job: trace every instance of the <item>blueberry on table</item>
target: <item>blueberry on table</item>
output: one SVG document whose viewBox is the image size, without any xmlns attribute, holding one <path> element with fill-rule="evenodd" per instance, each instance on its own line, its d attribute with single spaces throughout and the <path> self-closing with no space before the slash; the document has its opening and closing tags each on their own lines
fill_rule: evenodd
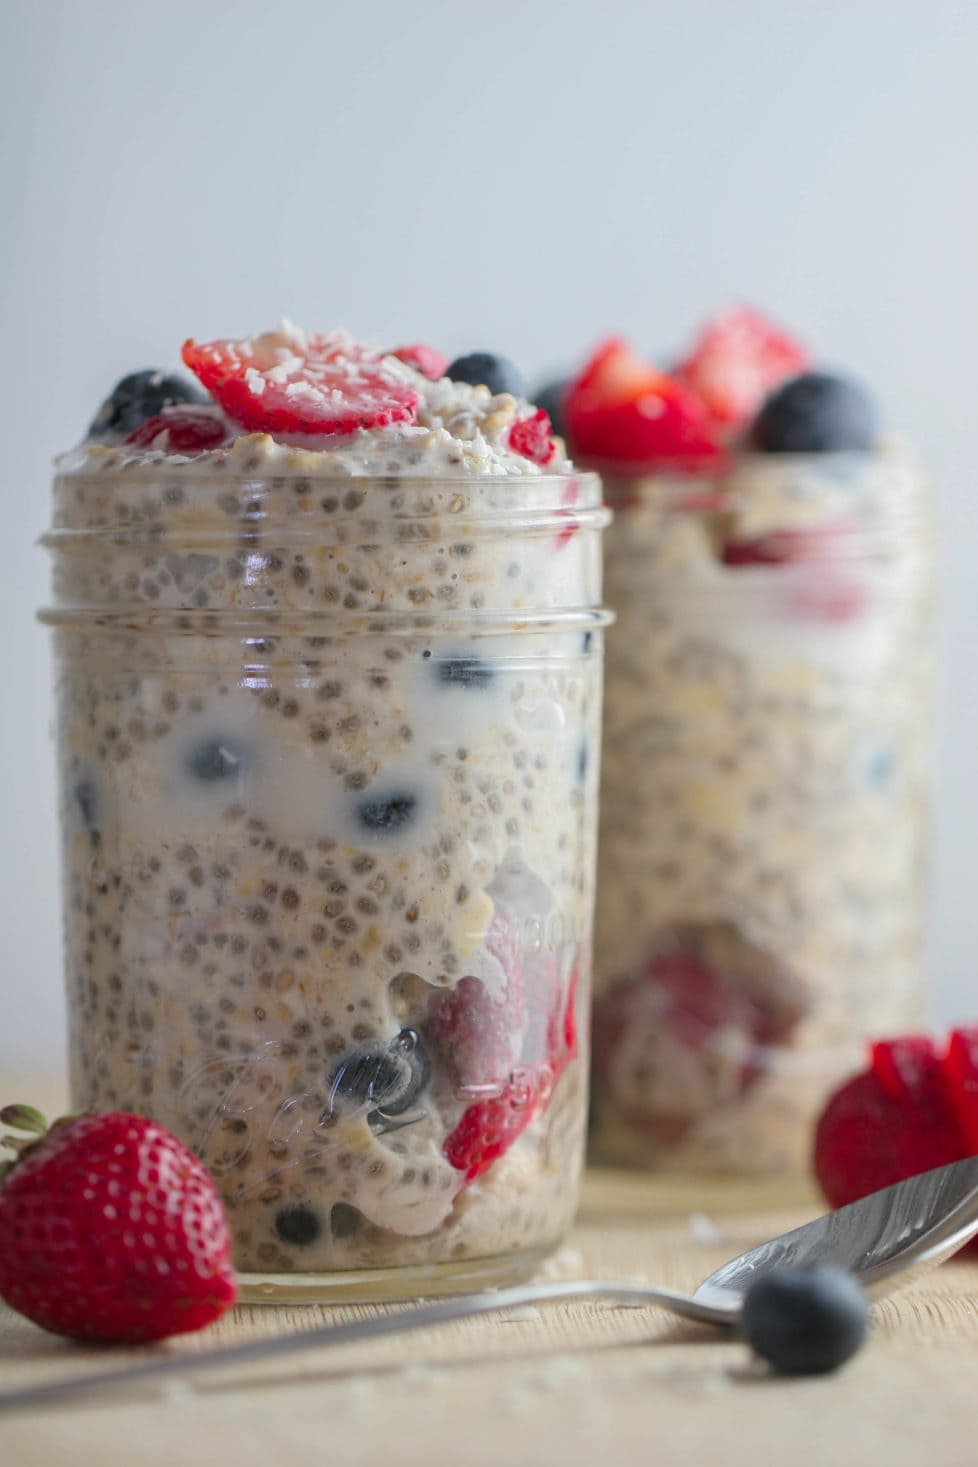
<svg viewBox="0 0 978 1467">
<path fill-rule="evenodd" d="M 369 1106 L 372 1113 L 380 1119 L 401 1115 L 413 1107 L 427 1086 L 430 1076 L 430 1066 L 426 1052 L 416 1031 L 404 1028 L 386 1048 L 380 1045 L 355 1049 L 342 1058 L 330 1077 L 329 1110 L 331 1114 L 346 1104 L 354 1107 Z"/>
<path fill-rule="evenodd" d="M 526 398 L 526 383 L 518 368 L 506 357 L 486 352 L 475 352 L 456 358 L 448 367 L 446 376 L 455 382 L 486 386 L 493 395 L 507 393 L 517 398 Z"/>
<path fill-rule="evenodd" d="M 437 675 L 440 683 L 448 688 L 483 689 L 490 685 L 494 677 L 494 670 L 486 661 L 474 656 L 444 659 L 437 664 Z"/>
<path fill-rule="evenodd" d="M 200 741 L 191 751 L 187 760 L 187 771 L 197 780 L 203 783 L 215 783 L 240 779 L 248 769 L 248 753 L 235 739 L 215 737 Z"/>
<path fill-rule="evenodd" d="M 564 399 L 571 379 L 560 379 L 550 381 L 540 386 L 531 396 L 531 401 L 539 408 L 545 411 L 550 421 L 552 431 L 562 437 L 566 436 L 563 415 Z"/>
<path fill-rule="evenodd" d="M 743 1304 L 742 1331 L 753 1350 L 781 1374 L 794 1375 L 830 1373 L 844 1363 L 863 1345 L 868 1327 L 868 1308 L 864 1293 L 852 1275 L 838 1268 L 826 1266 L 807 1270 L 780 1270 L 760 1277 L 750 1288 Z"/>
<path fill-rule="evenodd" d="M 276 1214 L 274 1226 L 279 1238 L 285 1243 L 300 1247 L 311 1245 L 321 1235 L 322 1225 L 317 1214 L 309 1208 L 301 1205 L 294 1205 L 283 1208 Z"/>
<path fill-rule="evenodd" d="M 790 379 L 766 398 L 750 431 L 750 446 L 763 453 L 869 452 L 878 440 L 879 426 L 876 405 L 865 389 L 851 379 L 827 373 L 813 372 Z"/>
<path fill-rule="evenodd" d="M 357 808 L 358 819 L 365 830 L 371 834 L 380 835 L 392 835 L 406 829 L 412 822 L 417 814 L 418 804 L 417 796 L 409 792 L 400 790 L 387 794 L 368 796 L 359 801 Z"/>
<path fill-rule="evenodd" d="M 129 375 L 120 380 L 109 397 L 103 402 L 92 422 L 87 435 L 90 440 L 104 437 L 127 436 L 144 422 L 158 415 L 166 408 L 187 404 L 205 405 L 211 401 L 208 395 L 192 380 L 156 369 L 147 369 Z"/>
</svg>

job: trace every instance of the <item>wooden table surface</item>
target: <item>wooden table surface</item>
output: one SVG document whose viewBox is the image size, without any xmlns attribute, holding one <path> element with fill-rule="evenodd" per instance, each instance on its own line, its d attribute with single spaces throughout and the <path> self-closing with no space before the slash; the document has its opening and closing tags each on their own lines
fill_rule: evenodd
<svg viewBox="0 0 978 1467">
<path fill-rule="evenodd" d="M 974 1467 L 978 1453 L 978 1263 L 954 1261 L 874 1310 L 875 1328 L 866 1349 L 836 1376 L 792 1381 L 774 1379 L 752 1364 L 744 1344 L 652 1309 L 623 1309 L 597 1303 L 552 1306 L 515 1317 L 473 1320 L 333 1354 L 311 1350 L 277 1362 L 26 1412 L 7 1412 L 0 1420 L 0 1464 L 52 1467 L 226 1467 L 423 1467 L 538 1467 L 638 1463 L 656 1467 L 758 1467 L 781 1461 L 793 1467 Z M 547 1268 L 551 1277 L 595 1276 L 653 1282 L 688 1290 L 723 1260 L 819 1211 L 817 1201 L 758 1188 L 694 1187 L 596 1171 L 588 1179 L 577 1229 Z M 0 1384 L 5 1388 L 113 1366 L 147 1352 L 92 1351 L 46 1335 L 0 1305 Z M 374 1306 L 280 1308 L 242 1306 L 210 1331 L 159 1348 L 184 1352 L 375 1312 Z"/>
</svg>

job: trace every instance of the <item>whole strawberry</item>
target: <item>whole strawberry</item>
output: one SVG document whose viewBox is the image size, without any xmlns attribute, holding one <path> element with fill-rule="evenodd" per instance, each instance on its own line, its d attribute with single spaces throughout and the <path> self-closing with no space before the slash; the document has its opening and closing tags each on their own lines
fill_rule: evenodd
<svg viewBox="0 0 978 1467">
<path fill-rule="evenodd" d="M 4 1143 L 20 1153 L 16 1162 L 4 1164 L 0 1198 L 0 1296 L 13 1308 L 47 1330 L 81 1340 L 124 1343 L 151 1341 L 199 1329 L 219 1318 L 237 1299 L 237 1283 L 230 1259 L 230 1234 L 220 1198 L 204 1167 L 182 1143 L 157 1123 L 128 1113 L 89 1114 L 59 1122 L 45 1135 L 43 1118 L 27 1106 L 11 1106 L 0 1112 L 0 1119 L 13 1128 L 34 1133 L 30 1142 L 4 1137 Z"/>
</svg>

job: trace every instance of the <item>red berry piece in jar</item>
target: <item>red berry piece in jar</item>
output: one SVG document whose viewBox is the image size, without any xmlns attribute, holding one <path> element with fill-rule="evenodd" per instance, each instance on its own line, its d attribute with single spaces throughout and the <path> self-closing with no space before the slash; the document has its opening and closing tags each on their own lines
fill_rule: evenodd
<svg viewBox="0 0 978 1467">
<path fill-rule="evenodd" d="M 733 567 L 796 567 L 798 572 L 783 590 L 786 612 L 799 618 L 846 624 L 855 620 L 867 609 L 869 594 L 865 566 L 866 549 L 859 526 L 836 521 L 809 529 L 775 530 L 761 536 L 745 539 L 729 538 L 722 546 L 721 557 L 724 564 Z"/>
<path fill-rule="evenodd" d="M 543 467 L 555 457 L 556 448 L 551 435 L 551 424 L 545 410 L 539 409 L 528 418 L 519 419 L 512 425 L 508 438 L 509 448 Z"/>
<path fill-rule="evenodd" d="M 391 354 L 399 360 L 412 367 L 431 381 L 438 381 L 446 375 L 450 359 L 435 348 L 425 344 L 419 343 L 396 348 Z"/>
<path fill-rule="evenodd" d="M 819 1119 L 815 1134 L 814 1161 L 816 1177 L 829 1203 L 836 1208 L 910 1176 L 950 1162 L 966 1154 L 953 1106 L 944 1082 L 941 1063 L 932 1040 L 926 1036 L 910 1036 L 873 1045 L 871 1068 L 845 1084 L 830 1098 Z"/>
<path fill-rule="evenodd" d="M 189 456 L 215 449 L 229 441 L 230 434 L 225 423 L 208 409 L 177 408 L 165 411 L 143 422 L 125 438 L 126 444 L 149 450 L 157 450 L 168 453 Z"/>
<path fill-rule="evenodd" d="M 45 1329 L 77 1339 L 107 1343 L 137 1343 L 198 1330 L 219 1318 L 236 1301 L 237 1285 L 230 1258 L 230 1235 L 221 1200 L 209 1175 L 188 1148 L 158 1124 L 129 1113 L 88 1114 L 56 1123 L 45 1135 L 43 1119 L 27 1107 L 11 1106 L 0 1117 L 11 1128 L 29 1129 L 37 1138 L 25 1145 L 17 1142 L 18 1160 L 6 1165 L 0 1193 L 0 1298 Z"/>
<path fill-rule="evenodd" d="M 786 379 L 805 371 L 809 363 L 808 354 L 799 344 L 759 313 L 747 307 L 740 307 L 717 317 L 706 326 L 690 354 L 676 370 L 675 376 L 702 401 L 713 418 L 728 429 L 739 427 L 754 417 L 765 397 Z"/>
<path fill-rule="evenodd" d="M 234 422 L 247 430 L 291 437 L 320 438 L 395 425 L 416 423 L 419 395 L 381 357 L 340 332 L 312 336 L 285 322 L 278 331 L 240 340 L 224 340 L 203 344 L 190 340 L 183 346 L 183 360 Z"/>
<path fill-rule="evenodd" d="M 430 1002 L 424 1030 L 432 1049 L 461 1091 L 504 1083 L 521 1055 L 526 1017 L 523 960 L 515 924 L 497 904 L 485 940 L 486 950 L 496 961 L 504 978 L 500 993 L 493 995 L 480 977 L 464 976 L 453 989 L 437 993 Z"/>
<path fill-rule="evenodd" d="M 536 1112 L 536 1079 L 531 1070 L 524 1074 L 517 1072 L 500 1088 L 499 1093 L 470 1105 L 445 1142 L 444 1153 L 450 1164 L 464 1175 L 463 1185 L 468 1185 L 482 1175 L 513 1146 L 532 1121 Z"/>
<path fill-rule="evenodd" d="M 599 1094 L 603 1091 L 627 1120 L 662 1145 L 677 1144 L 696 1123 L 743 1097 L 806 1012 L 806 997 L 795 976 L 769 954 L 749 944 L 730 923 L 681 924 L 663 934 L 644 970 L 614 981 L 595 1001 L 593 1028 L 594 1062 Z"/>
<path fill-rule="evenodd" d="M 635 353 L 626 341 L 616 336 L 605 342 L 594 354 L 582 372 L 570 385 L 563 400 L 567 434 L 575 456 L 618 472 L 641 472 L 659 468 L 682 472 L 704 471 L 715 467 L 721 452 L 716 428 L 705 406 L 686 386 L 656 370 Z"/>
</svg>

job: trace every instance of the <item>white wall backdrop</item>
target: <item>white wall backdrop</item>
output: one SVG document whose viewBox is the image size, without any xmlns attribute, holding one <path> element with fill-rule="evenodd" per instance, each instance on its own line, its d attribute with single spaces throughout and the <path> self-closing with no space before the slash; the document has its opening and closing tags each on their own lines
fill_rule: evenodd
<svg viewBox="0 0 978 1467">
<path fill-rule="evenodd" d="M 650 351 L 668 351 L 717 305 L 741 297 L 772 309 L 834 362 L 848 364 L 876 384 L 891 419 L 921 441 L 940 490 L 945 538 L 945 643 L 933 930 L 936 1013 L 978 1018 L 978 908 L 974 835 L 978 812 L 978 287 L 978 2 L 969 0 L 389 0 L 18 0 L 3 0 L 0 58 L 0 416 L 5 572 L 2 576 L 4 817 L 0 829 L 0 1073 L 58 1061 L 63 1041 L 47 636 L 31 620 L 45 596 L 47 567 L 32 543 L 46 522 L 50 455 L 80 437 L 98 401 L 123 371 L 174 360 L 183 337 L 247 333 L 287 315 L 316 327 L 340 324 L 377 339 L 429 339 L 451 352 L 485 346 L 510 353 L 533 375 L 571 359 L 611 326 L 625 329 Z"/>
</svg>

